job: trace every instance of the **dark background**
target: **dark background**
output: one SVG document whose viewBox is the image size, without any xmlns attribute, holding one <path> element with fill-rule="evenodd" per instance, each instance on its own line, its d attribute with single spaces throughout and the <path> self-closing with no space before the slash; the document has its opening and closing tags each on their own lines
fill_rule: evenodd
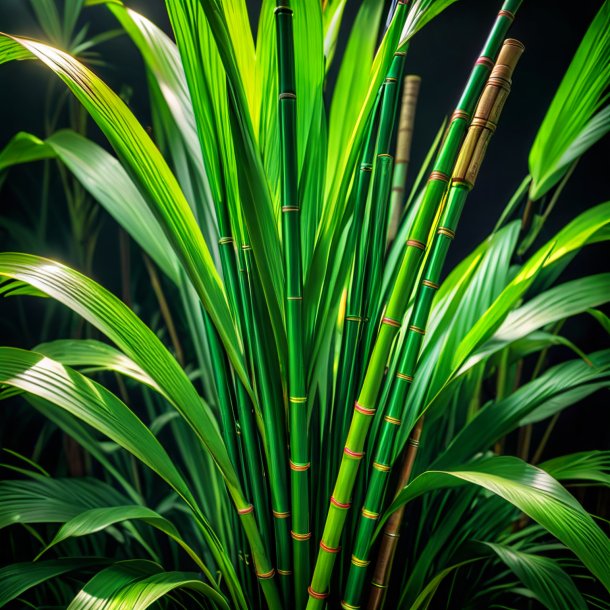
<svg viewBox="0 0 610 610">
<path fill-rule="evenodd" d="M 553 0 L 525 0 L 510 33 L 525 44 L 526 50 L 515 74 L 512 91 L 477 183 L 460 223 L 459 236 L 450 252 L 447 268 L 451 268 L 490 232 L 506 203 L 528 171 L 527 156 L 539 125 L 569 63 L 591 20 L 601 5 L 600 0 L 582 0 L 578 3 Z M 408 54 L 406 70 L 422 77 L 412 158 L 413 177 L 444 117 L 452 112 L 467 76 L 501 4 L 500 0 L 459 0 L 415 36 Z M 47 70 L 31 62 L 15 62 L 0 66 L 0 148 L 20 129 L 44 136 L 42 121 L 44 93 L 50 78 Z M 610 143 L 606 138 L 588 152 L 577 167 L 541 237 L 540 244 L 583 210 L 609 199 Z M 608 392 L 602 392 L 563 413 L 547 455 L 587 449 L 607 449 L 609 445 L 608 418 Z M 141 59 L 126 36 L 98 47 L 108 66 L 96 69 L 115 90 L 128 92 L 131 107 L 144 124 L 150 123 L 146 87 Z M 110 289 L 119 292 L 117 230 L 108 218 L 94 264 L 95 277 Z M 0 31 L 41 37 L 25 0 L 0 0 Z M 590 317 L 583 315 L 568 323 L 562 332 L 587 351 L 608 347 L 608 337 Z M 581 253 L 565 272 L 564 279 L 607 270 L 610 251 L 607 245 L 596 245 Z M 20 215 L 19 206 L 24 204 L 14 183 L 37 181 L 35 169 L 16 169 L 0 192 L 0 214 Z M 133 0 L 127 4 L 170 32 L 163 0 Z M 85 18 L 92 23 L 91 34 L 116 27 L 113 17 L 102 7 L 94 7 L 85 11 Z M 347 6 L 334 68 L 328 81 L 332 85 L 349 24 L 354 18 L 358 2 L 350 0 Z M 47 254 L 66 259 L 59 235 Z M 22 337 L 10 333 L 2 341 L 28 347 Z M 550 361 L 570 357 L 569 353 L 555 348 Z M 253 15 L 257 14 L 259 2 L 250 2 Z M 5 249 L 6 234 L 0 237 L 0 247 Z M 0 305 L 0 319 L 8 311 Z M 93 137 L 99 137 L 93 125 L 90 130 Z M 6 335 L 6 325 L 2 325 L 2 334 Z"/>
</svg>

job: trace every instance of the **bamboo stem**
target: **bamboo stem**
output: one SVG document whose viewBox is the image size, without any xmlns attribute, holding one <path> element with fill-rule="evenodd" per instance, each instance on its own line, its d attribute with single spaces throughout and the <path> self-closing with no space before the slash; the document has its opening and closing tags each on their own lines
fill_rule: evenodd
<svg viewBox="0 0 610 610">
<path fill-rule="evenodd" d="M 296 130 L 296 89 L 293 29 L 292 23 L 293 13 L 290 0 L 277 0 L 275 14 L 278 66 L 280 135 L 282 159 L 281 163 L 282 229 L 286 283 L 285 303 L 288 349 L 289 425 L 291 482 L 292 527 L 295 579 L 295 606 L 298 610 L 305 606 L 310 570 L 309 475 L 309 459 L 307 425 L 307 398 L 303 346 L 303 321 L 302 310 L 303 294 L 300 207 L 298 197 L 297 137 Z"/>
<path fill-rule="evenodd" d="M 416 366 L 435 292 L 440 282 L 440 276 L 448 250 L 453 239 L 462 210 L 468 195 L 473 187 L 484 157 L 490 139 L 493 134 L 510 89 L 512 73 L 523 51 L 523 45 L 517 41 L 509 39 L 504 42 L 497 61 L 479 101 L 453 173 L 450 190 L 431 248 L 417 293 L 407 335 L 397 369 L 397 374 L 390 401 L 391 407 L 397 403 L 404 405 L 410 385 L 415 374 Z M 393 514 L 386 525 L 380 546 L 368 606 L 368 610 L 379 610 L 384 604 L 384 593 L 388 585 L 404 510 L 400 509 Z M 411 441 L 399 480 L 398 491 L 408 483 L 423 424 L 421 416 L 418 422 L 419 430 L 414 429 L 415 443 Z M 389 424 L 386 417 L 382 425 L 382 437 Z"/>
<path fill-rule="evenodd" d="M 387 239 L 387 247 L 393 242 L 396 236 L 402 214 L 406 179 L 410 157 L 417 103 L 421 81 L 420 76 L 409 75 L 404 78 L 404 85 L 396 148 L 396 158 L 395 158 L 390 209 L 391 215 Z"/>
<path fill-rule="evenodd" d="M 349 430 L 343 455 L 323 533 L 321 545 L 312 580 L 308 610 L 322 608 L 328 588 L 336 554 L 325 549 L 335 549 L 340 540 L 365 443 L 372 418 L 376 411 L 376 404 L 390 350 L 400 326 L 417 275 L 432 223 L 442 198 L 472 111 L 493 65 L 493 58 L 497 56 L 501 43 L 522 0 L 506 0 L 483 50 L 483 56 L 476 63 L 449 127 L 447 135 L 427 185 L 423 201 L 406 244 L 406 250 L 385 311 L 366 371 Z M 405 5 L 399 4 L 397 12 L 405 9 Z"/>
</svg>

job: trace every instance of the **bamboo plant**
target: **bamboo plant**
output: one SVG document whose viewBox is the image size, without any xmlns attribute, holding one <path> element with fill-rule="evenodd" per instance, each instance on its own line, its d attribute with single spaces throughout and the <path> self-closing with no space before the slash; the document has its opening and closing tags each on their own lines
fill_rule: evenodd
<svg viewBox="0 0 610 610">
<path fill-rule="evenodd" d="M 363 1 L 357 9 L 340 0 L 294 2 L 263 0 L 254 36 L 245 0 L 166 0 L 171 36 L 118 0 L 66 4 L 65 28 L 104 11 L 116 20 L 144 61 L 153 127 L 146 130 L 127 103 L 74 53 L 23 36 L 0 35 L 0 62 L 37 59 L 65 85 L 102 133 L 99 141 L 71 128 L 40 136 L 20 131 L 0 152 L 1 187 L 19 178 L 18 165 L 53 160 L 130 238 L 122 246 L 123 301 L 89 276 L 97 267 L 76 269 L 44 254 L 0 252 L 0 295 L 24 299 L 23 308 L 45 295 L 83 319 L 88 333 L 0 348 L 0 394 L 9 422 L 28 409 L 38 438 L 6 436 L 0 484 L 0 525 L 12 555 L 0 570 L 0 606 L 91 608 L 312 608 L 530 607 L 569 608 L 608 607 L 610 539 L 592 507 L 565 487 L 574 481 L 599 497 L 610 484 L 610 452 L 588 451 L 547 459 L 547 444 L 562 410 L 610 387 L 610 349 L 595 351 L 561 333 L 572 317 L 587 314 L 608 334 L 609 273 L 590 274 L 564 281 L 561 273 L 582 249 L 607 243 L 610 202 L 585 209 L 544 244 L 541 231 L 578 162 L 609 130 L 610 2 L 604 0 L 561 83 L 531 147 L 528 173 L 503 211 L 495 228 L 451 271 L 442 269 L 464 205 L 481 204 L 474 187 L 492 132 L 504 133 L 500 116 L 523 45 L 507 37 L 522 0 L 503 1 L 454 111 L 417 170 L 407 169 L 411 146 L 421 146 L 414 111 L 420 79 L 411 72 L 409 52 L 420 32 L 452 0 Z M 54 457 L 52 439 L 57 429 L 81 445 L 88 476 L 65 477 L 65 455 Z M 59 47 L 56 2 L 40 0 L 35 9 Z M 530 450 L 521 443 L 513 457 L 513 435 L 540 429 L 542 441 Z M 348 10 L 357 10 L 344 50 L 338 40 Z M 332 63 L 338 64 L 336 83 L 327 77 Z M 516 69 L 513 95 L 523 95 Z"/>
</svg>

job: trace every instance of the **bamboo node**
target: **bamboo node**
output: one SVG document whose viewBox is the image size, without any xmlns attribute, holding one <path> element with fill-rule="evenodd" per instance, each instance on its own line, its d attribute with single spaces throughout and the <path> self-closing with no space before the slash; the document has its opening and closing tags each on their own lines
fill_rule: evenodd
<svg viewBox="0 0 610 610">
<path fill-rule="evenodd" d="M 282 205 L 281 210 L 283 213 L 296 212 L 300 212 L 300 207 L 298 206 L 283 206 Z"/>
<path fill-rule="evenodd" d="M 289 6 L 281 5 L 274 9 L 274 14 L 287 14 L 292 15 L 293 13 L 292 9 Z"/>
<path fill-rule="evenodd" d="M 228 236 L 224 237 L 220 237 L 218 241 L 219 245 L 231 244 L 234 241 L 232 237 Z"/>
<path fill-rule="evenodd" d="M 285 298 L 289 301 L 299 301 L 303 300 L 303 297 L 301 296 L 288 296 Z"/>
<path fill-rule="evenodd" d="M 363 321 L 363 318 L 359 316 L 355 316 L 349 315 L 351 316 L 346 316 L 345 319 L 346 321 L 361 322 Z"/>
<path fill-rule="evenodd" d="M 515 14 L 510 11 L 503 9 L 499 11 L 498 16 L 499 17 L 505 17 L 512 21 L 515 19 Z"/>
<path fill-rule="evenodd" d="M 344 446 L 344 453 L 350 457 L 357 460 L 362 459 L 362 457 L 366 454 L 363 452 L 357 452 L 353 451 L 346 446 L 345 448 Z"/>
<path fill-rule="evenodd" d="M 413 376 L 398 372 L 396 375 L 397 378 L 403 380 L 410 382 L 412 382 L 414 378 L 413 377 Z"/>
<path fill-rule="evenodd" d="M 243 244 L 241 247 L 243 251 L 247 251 L 252 250 L 252 246 L 248 244 Z"/>
<path fill-rule="evenodd" d="M 426 286 L 435 290 L 439 288 L 439 285 L 429 280 L 423 280 L 422 283 L 422 285 Z"/>
<path fill-rule="evenodd" d="M 423 329 L 414 325 L 410 325 L 409 328 L 410 331 L 423 335 L 427 334 L 426 333 L 425 329 Z"/>
<path fill-rule="evenodd" d="M 289 576 L 293 574 L 292 570 L 285 570 L 278 568 L 277 571 L 278 575 L 283 576 Z"/>
<path fill-rule="evenodd" d="M 384 536 L 388 537 L 389 538 L 400 538 L 400 533 L 396 532 L 388 531 L 389 530 L 384 530 Z"/>
<path fill-rule="evenodd" d="M 361 512 L 363 517 L 366 518 L 373 520 L 377 520 L 379 517 L 379 513 L 377 512 L 370 511 L 365 508 L 363 508 Z"/>
<path fill-rule="evenodd" d="M 259 574 L 258 572 L 256 575 L 259 580 L 272 579 L 275 574 L 275 570 L 273 567 L 272 569 L 265 573 Z"/>
<path fill-rule="evenodd" d="M 383 82 L 388 83 L 397 82 L 397 78 L 393 77 L 386 77 L 385 81 Z"/>
<path fill-rule="evenodd" d="M 248 507 L 240 509 L 238 509 L 238 514 L 243 515 L 241 516 L 246 515 L 252 513 L 254 509 L 254 507 L 251 503 Z"/>
<path fill-rule="evenodd" d="M 388 153 L 381 153 L 376 156 L 379 158 L 385 157 L 388 158 L 392 158 L 392 155 Z"/>
<path fill-rule="evenodd" d="M 310 467 L 310 462 L 304 463 L 296 463 L 289 459 L 290 469 L 297 472 L 302 472 L 307 471 Z"/>
<path fill-rule="evenodd" d="M 436 232 L 440 235 L 444 235 L 450 238 L 450 239 L 454 239 L 456 234 L 452 229 L 445 227 L 440 226 Z"/>
<path fill-rule="evenodd" d="M 409 246 L 417 248 L 423 250 L 425 250 L 426 245 L 422 242 L 417 240 L 412 239 L 408 239 L 405 246 L 409 247 Z"/>
<path fill-rule="evenodd" d="M 322 540 L 320 543 L 320 548 L 325 551 L 331 554 L 336 554 L 340 552 L 341 548 L 342 547 L 330 547 L 326 545 Z"/>
<path fill-rule="evenodd" d="M 308 589 L 308 593 L 310 597 L 321 600 L 326 599 L 329 595 L 329 593 L 321 593 L 314 591 L 309 585 Z"/>
<path fill-rule="evenodd" d="M 369 565 L 370 564 L 370 560 L 365 560 L 359 559 L 356 555 L 352 555 L 351 558 L 351 563 L 357 566 L 358 567 L 365 567 Z"/>
<path fill-rule="evenodd" d="M 411 437 L 408 441 L 408 444 L 416 448 L 419 447 L 420 443 L 420 441 L 416 439 Z"/>
<path fill-rule="evenodd" d="M 359 610 L 360 608 L 360 606 L 358 606 L 350 604 L 344 600 L 342 600 L 341 603 L 341 607 L 345 610 Z"/>
<path fill-rule="evenodd" d="M 388 465 L 383 464 L 378 462 L 373 462 L 373 468 L 381 472 L 389 472 L 392 468 Z"/>
<path fill-rule="evenodd" d="M 484 56 L 480 56 L 475 63 L 475 65 L 481 65 L 489 69 L 490 70 L 492 69 L 495 63 L 491 58 Z"/>
<path fill-rule="evenodd" d="M 399 321 L 393 319 L 388 317 L 384 317 L 380 323 L 385 324 L 393 327 L 400 328 L 401 324 Z"/>
<path fill-rule="evenodd" d="M 385 416 L 384 417 L 384 421 L 389 422 L 387 423 L 399 426 L 400 426 L 401 422 L 401 420 L 397 418 L 387 415 Z"/>
<path fill-rule="evenodd" d="M 297 97 L 295 93 L 289 92 L 279 93 L 279 100 L 288 99 L 295 99 L 295 101 Z"/>
<path fill-rule="evenodd" d="M 376 410 L 375 408 L 368 408 L 361 405 L 357 402 L 356 401 L 354 408 L 357 411 L 366 416 L 371 416 L 375 414 Z"/>
<path fill-rule="evenodd" d="M 362 163 L 360 166 L 360 170 L 363 171 L 372 171 L 372 164 L 368 163 Z"/>
<path fill-rule="evenodd" d="M 311 537 L 311 532 L 310 532 L 303 534 L 297 533 L 292 530 L 291 530 L 290 534 L 293 539 L 299 541 L 306 541 L 310 539 Z"/>
<path fill-rule="evenodd" d="M 450 176 L 449 176 L 443 172 L 442 172 L 435 170 L 436 171 L 432 171 L 428 179 L 428 181 L 432 181 L 436 180 L 437 181 L 448 182 L 450 178 Z"/>
<path fill-rule="evenodd" d="M 451 116 L 450 122 L 453 122 L 454 120 L 463 119 L 466 121 L 470 121 L 470 117 L 468 113 L 462 110 L 458 109 L 456 110 L 455 110 Z"/>
<path fill-rule="evenodd" d="M 349 509 L 351 507 L 351 503 L 350 502 L 344 503 L 340 502 L 335 498 L 331 495 L 330 499 L 330 503 L 340 509 L 345 510 Z"/>
<path fill-rule="evenodd" d="M 283 512 L 272 510 L 272 513 L 274 517 L 278 519 L 282 519 L 289 518 L 291 514 L 290 511 L 285 511 Z"/>
<path fill-rule="evenodd" d="M 383 589 L 384 591 L 389 586 L 381 583 L 379 583 L 373 580 L 372 582 L 371 580 L 371 585 L 379 589 Z"/>
<path fill-rule="evenodd" d="M 289 397 L 289 401 L 294 404 L 302 404 L 307 402 L 307 396 L 303 397 L 291 397 L 293 396 Z"/>
</svg>

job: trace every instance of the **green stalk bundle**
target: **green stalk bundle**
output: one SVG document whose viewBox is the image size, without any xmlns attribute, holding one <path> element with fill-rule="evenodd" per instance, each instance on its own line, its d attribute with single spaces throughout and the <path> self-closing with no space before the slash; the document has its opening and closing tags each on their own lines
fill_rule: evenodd
<svg viewBox="0 0 610 610">
<path fill-rule="evenodd" d="M 473 187 L 491 137 L 494 131 L 510 89 L 512 73 L 524 49 L 522 43 L 508 38 L 504 44 L 479 102 L 451 179 L 451 187 L 430 250 L 418 289 L 389 401 L 387 412 L 382 422 L 377 459 L 385 457 L 388 463 L 373 462 L 376 472 L 380 472 L 379 467 L 388 468 L 396 431 L 401 422 L 399 418 L 416 370 L 416 366 L 435 292 L 439 286 L 441 273 L 448 250 L 454 237 L 459 219 L 466 200 Z M 392 514 L 386 525 L 376 564 L 368 606 L 369 610 L 378 610 L 382 607 L 384 595 L 392 568 L 404 506 Z M 409 447 L 398 484 L 398 491 L 408 483 L 415 458 L 423 425 L 421 418 L 410 439 Z M 386 485 L 382 484 L 377 496 L 370 496 L 374 500 L 384 495 Z M 369 511 L 365 502 L 364 514 Z M 366 545 L 370 546 L 370 536 Z M 385 480 L 387 484 L 387 470 Z"/>
<path fill-rule="evenodd" d="M 426 322 L 435 292 L 438 287 L 441 268 L 460 212 L 467 194 L 472 186 L 454 177 L 447 202 L 437 231 L 416 296 L 414 306 L 388 400 L 386 411 L 381 424 L 366 496 L 359 521 L 343 607 L 349 609 L 358 606 L 369 561 L 368 556 L 376 523 L 382 508 L 390 472 L 395 439 L 399 427 L 408 389 L 413 380 L 418 355 L 425 331 Z M 486 121 L 483 105 L 495 89 L 491 84 L 495 75 L 493 71 L 475 113 L 475 121 Z M 474 120 L 456 165 L 456 176 L 470 147 L 471 135 L 476 128 Z M 504 66 L 512 57 L 507 56 L 517 47 L 505 43 L 499 56 L 497 66 Z M 419 443 L 419 429 L 416 437 L 411 439 L 412 443 Z"/>
<path fill-rule="evenodd" d="M 286 284 L 285 301 L 288 355 L 289 423 L 292 512 L 292 530 L 295 578 L 295 608 L 302 608 L 305 604 L 307 584 L 310 572 L 309 476 L 308 471 L 310 467 L 308 447 L 307 422 L 307 404 L 305 370 L 303 351 L 303 321 L 302 306 L 303 302 L 301 238 L 300 231 L 300 205 L 298 199 L 297 141 L 296 126 L 296 91 L 292 13 L 288 0 L 278 0 L 275 10 L 277 41 L 281 151 L 281 192 L 282 230 Z"/>
<path fill-rule="evenodd" d="M 252 324 L 253 340 L 253 351 L 252 360 L 258 382 L 267 447 L 267 460 L 272 511 L 274 524 L 277 568 L 284 604 L 288 605 L 290 586 L 291 564 L 289 519 L 290 515 L 286 466 L 288 462 L 286 445 L 284 441 L 284 417 L 281 396 L 274 395 L 272 380 L 270 376 L 270 359 L 258 324 Z M 251 295 L 258 292 L 251 289 L 251 284 L 255 284 L 256 288 L 260 288 L 254 276 L 254 266 L 251 260 L 251 246 L 243 244 L 240 255 L 240 270 L 243 283 L 242 294 L 250 296 L 250 301 L 253 306 Z"/>
<path fill-rule="evenodd" d="M 404 315 L 423 255 L 434 217 L 442 199 L 472 112 L 488 77 L 503 40 L 522 0 L 506 0 L 497 18 L 479 59 L 475 65 L 461 99 L 453 116 L 443 146 L 427 184 L 423 202 L 407 240 L 405 253 L 378 331 L 351 422 L 339 471 L 332 496 L 309 592 L 308 610 L 322 608 L 328 589 L 338 545 L 350 504 L 351 496 L 372 417 L 376 411 L 376 401 L 383 379 L 388 356 Z"/>
<path fill-rule="evenodd" d="M 347 432 L 349 410 L 346 406 L 351 403 L 360 372 L 357 368 L 358 346 L 368 319 L 363 302 L 365 294 L 368 302 L 377 302 L 374 293 L 378 293 L 381 277 L 382 253 L 380 249 L 380 240 L 385 231 L 389 185 L 393 159 L 390 154 L 391 138 L 395 122 L 398 93 L 398 82 L 404 67 L 405 52 L 400 51 L 395 54 L 388 75 L 381 89 L 380 113 L 376 147 L 372 132 L 372 124 L 359 172 L 354 214 L 363 213 L 370 185 L 372 181 L 371 203 L 368 220 L 358 240 L 351 285 L 347 301 L 344 332 L 338 378 L 340 382 L 338 386 L 337 403 L 342 410 L 339 441 L 343 446 Z M 362 227 L 362 217 L 356 217 L 356 231 Z M 368 280 L 375 283 L 376 291 Z"/>
<path fill-rule="evenodd" d="M 343 447 L 349 421 L 348 397 L 353 394 L 358 373 L 355 353 L 362 334 L 364 319 L 362 312 L 362 301 L 364 286 L 364 274 L 367 246 L 366 234 L 363 235 L 363 223 L 373 168 L 375 145 L 375 125 L 379 104 L 379 96 L 375 105 L 375 110 L 369 121 L 364 149 L 358 171 L 354 204 L 353 220 L 348 243 L 354 245 L 356 251 L 352 271 L 352 278 L 347 296 L 337 378 L 344 383 L 337 383 L 334 402 L 335 414 L 331 420 L 333 447 L 330 458 L 331 469 L 335 464 L 338 453 Z M 336 474 L 336 469 L 330 471 L 333 481 Z"/>
</svg>

